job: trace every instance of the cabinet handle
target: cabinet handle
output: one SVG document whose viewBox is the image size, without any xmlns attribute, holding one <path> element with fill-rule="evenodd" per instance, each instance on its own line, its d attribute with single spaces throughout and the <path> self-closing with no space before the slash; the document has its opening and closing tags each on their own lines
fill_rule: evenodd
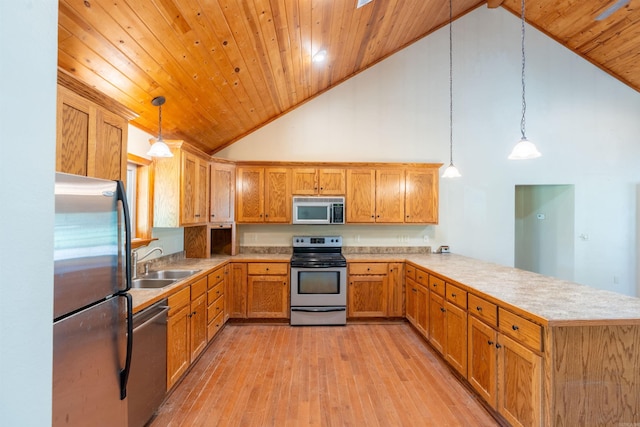
<svg viewBox="0 0 640 427">
<path fill-rule="evenodd" d="M 519 330 L 519 327 L 516 325 L 512 325 L 512 329 L 515 331 Z"/>
<path fill-rule="evenodd" d="M 490 340 L 488 341 L 488 345 L 490 345 L 490 346 L 494 344 L 494 342 Z"/>
<path fill-rule="evenodd" d="M 286 286 L 286 282 L 283 282 L 283 285 Z"/>
<path fill-rule="evenodd" d="M 456 298 L 456 294 L 454 293 L 452 293 L 451 296 L 452 298 Z"/>
<path fill-rule="evenodd" d="M 440 307 L 441 312 L 443 312 L 443 313 L 447 311 L 442 307 Z"/>
<path fill-rule="evenodd" d="M 477 311 L 481 312 L 482 311 L 482 307 L 480 306 L 478 306 L 476 307 Z"/>
<path fill-rule="evenodd" d="M 268 218 L 268 214 L 265 214 L 265 218 Z"/>
<path fill-rule="evenodd" d="M 198 214 L 196 214 L 195 217 L 198 218 L 201 216 Z"/>
<path fill-rule="evenodd" d="M 495 347 L 498 349 L 502 348 L 501 344 L 497 343 L 496 342 Z"/>
<path fill-rule="evenodd" d="M 417 292 L 417 289 L 416 288 L 412 288 L 413 293 L 414 292 Z"/>
</svg>

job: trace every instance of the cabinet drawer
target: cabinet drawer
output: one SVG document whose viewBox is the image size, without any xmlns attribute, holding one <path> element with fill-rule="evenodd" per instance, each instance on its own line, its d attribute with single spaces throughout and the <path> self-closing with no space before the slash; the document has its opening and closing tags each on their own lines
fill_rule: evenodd
<svg viewBox="0 0 640 427">
<path fill-rule="evenodd" d="M 213 319 L 219 315 L 224 313 L 224 298 L 222 297 L 223 298 L 219 298 L 209 305 L 207 309 L 207 318 L 209 321 Z"/>
<path fill-rule="evenodd" d="M 521 343 L 537 351 L 542 351 L 542 327 L 515 314 L 501 308 L 499 308 L 499 315 L 498 319 L 500 333 L 501 332 L 512 337 Z"/>
<path fill-rule="evenodd" d="M 210 341 L 218 332 L 222 327 L 224 324 L 224 314 L 220 313 L 217 317 L 210 322 L 207 327 L 207 340 Z"/>
<path fill-rule="evenodd" d="M 467 309 L 467 292 L 464 290 L 456 286 L 446 282 L 446 300 L 465 310 Z"/>
<path fill-rule="evenodd" d="M 224 291 L 224 283 L 220 282 L 212 288 L 208 290 L 207 295 L 207 303 L 210 304 L 214 302 L 216 300 L 221 296 L 223 295 Z"/>
<path fill-rule="evenodd" d="M 207 279 L 208 278 L 204 277 L 191 284 L 191 300 L 194 300 L 205 293 L 207 289 Z"/>
<path fill-rule="evenodd" d="M 386 275 L 388 267 L 386 263 L 349 263 L 349 274 L 358 275 L 369 275 L 367 274 L 376 275 Z"/>
<path fill-rule="evenodd" d="M 445 282 L 444 280 L 439 278 L 432 275 L 429 275 L 429 289 L 439 295 L 443 297 L 445 296 Z"/>
<path fill-rule="evenodd" d="M 287 275 L 289 272 L 289 263 L 248 263 L 248 275 Z"/>
<path fill-rule="evenodd" d="M 420 269 L 416 269 L 416 278 L 415 280 L 426 287 L 429 287 L 429 281 L 430 275 L 425 271 Z"/>
<path fill-rule="evenodd" d="M 496 305 L 485 300 L 475 295 L 470 293 L 468 296 L 468 301 L 469 313 L 483 320 L 487 325 L 497 328 L 498 324 L 498 314 Z"/>
<path fill-rule="evenodd" d="M 188 286 L 183 289 L 168 297 L 168 304 L 170 308 L 168 315 L 170 316 L 174 314 L 184 307 L 190 304 L 190 287 Z"/>
<path fill-rule="evenodd" d="M 208 274 L 207 278 L 208 288 L 210 289 L 214 286 L 216 285 L 224 279 L 224 273 L 225 267 L 221 267 Z"/>
<path fill-rule="evenodd" d="M 408 279 L 415 280 L 416 270 L 416 268 L 412 266 L 406 265 L 405 270 L 405 278 Z"/>
</svg>

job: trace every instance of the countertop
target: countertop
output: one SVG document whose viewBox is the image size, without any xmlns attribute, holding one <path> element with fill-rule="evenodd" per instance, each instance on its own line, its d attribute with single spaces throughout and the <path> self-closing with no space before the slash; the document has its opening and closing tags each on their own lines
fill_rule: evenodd
<svg viewBox="0 0 640 427">
<path fill-rule="evenodd" d="M 344 254 L 348 262 L 400 262 L 409 261 L 459 285 L 474 290 L 477 295 L 482 296 L 505 307 L 510 307 L 542 325 L 627 324 L 640 324 L 640 299 L 530 272 L 453 254 Z M 223 264 L 228 261 L 289 261 L 291 254 L 241 254 L 233 256 L 225 256 L 203 259 L 179 259 L 167 264 L 154 265 L 153 270 L 168 269 L 192 269 L 201 270 L 199 273 L 161 289 L 131 289 L 135 313 L 159 300 L 165 298 L 183 287 L 188 283 L 206 275 L 207 271 Z"/>
</svg>

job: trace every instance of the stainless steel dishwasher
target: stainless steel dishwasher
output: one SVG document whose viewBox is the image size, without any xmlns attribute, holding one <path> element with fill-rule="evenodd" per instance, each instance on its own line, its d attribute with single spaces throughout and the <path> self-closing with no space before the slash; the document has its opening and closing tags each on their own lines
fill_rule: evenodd
<svg viewBox="0 0 640 427">
<path fill-rule="evenodd" d="M 133 346 L 131 366 L 128 387 L 128 427 L 142 427 L 152 418 L 155 412 L 162 402 L 166 394 L 166 349 L 167 313 L 169 308 L 165 299 L 133 315 Z"/>
</svg>

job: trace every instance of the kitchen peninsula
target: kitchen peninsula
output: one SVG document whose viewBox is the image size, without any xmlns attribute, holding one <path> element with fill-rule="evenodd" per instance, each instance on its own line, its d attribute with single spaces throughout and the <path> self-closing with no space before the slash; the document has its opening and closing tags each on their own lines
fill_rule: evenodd
<svg viewBox="0 0 640 427">
<path fill-rule="evenodd" d="M 640 299 L 630 297 L 540 275 L 452 254 L 360 254 L 345 254 L 349 263 L 399 263 L 404 266 L 404 298 L 407 318 L 416 329 L 449 364 L 457 377 L 469 383 L 493 410 L 512 425 L 613 425 L 640 423 L 640 351 Z M 206 259 L 185 259 L 172 261 L 171 268 L 201 269 L 196 275 L 163 289 L 132 290 L 136 311 L 178 291 L 226 265 L 234 266 L 249 263 L 287 263 L 289 254 L 242 254 L 235 256 L 222 256 Z M 413 290 L 422 288 L 424 299 L 413 299 Z M 428 323 L 419 328 L 421 318 Z"/>
</svg>

